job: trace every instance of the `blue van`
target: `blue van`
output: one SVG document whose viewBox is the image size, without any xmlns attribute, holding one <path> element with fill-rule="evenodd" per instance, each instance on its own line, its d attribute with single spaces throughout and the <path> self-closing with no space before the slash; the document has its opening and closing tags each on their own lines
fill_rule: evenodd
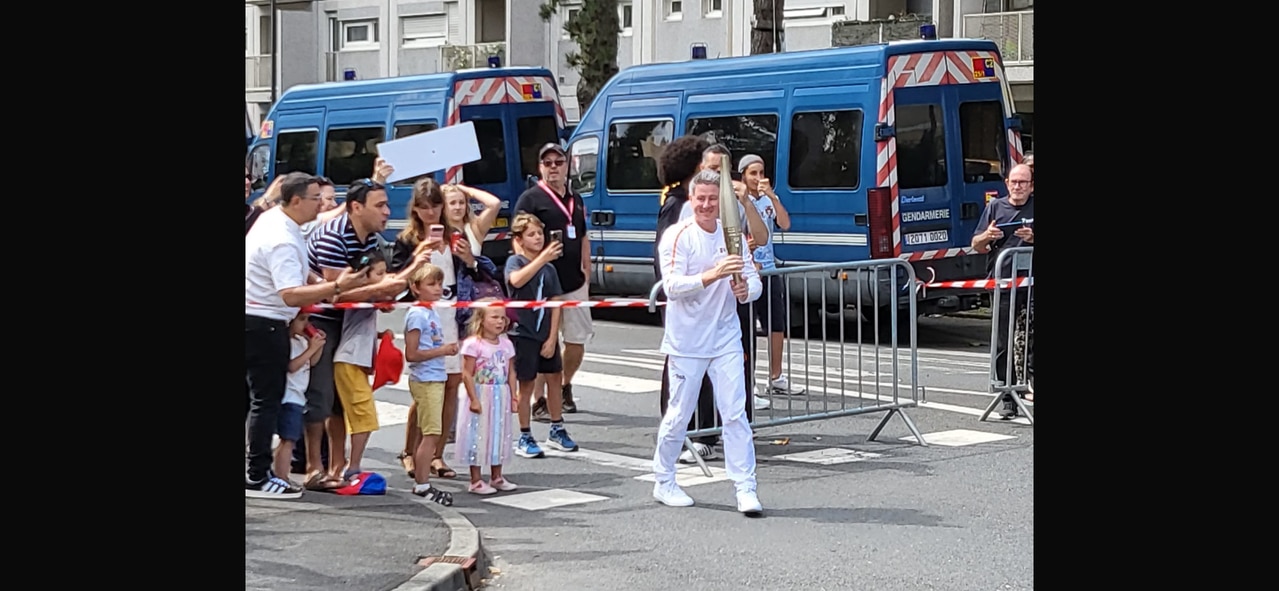
<svg viewBox="0 0 1279 591">
<path fill-rule="evenodd" d="M 543 68 L 484 68 L 425 75 L 295 86 L 283 93 L 264 120 L 260 133 L 250 146 L 249 158 L 254 184 L 250 200 L 256 199 L 276 176 L 297 170 L 328 177 L 336 184 L 339 201 L 352 181 L 371 176 L 379 143 L 473 120 L 482 159 L 468 164 L 432 174 L 439 182 L 460 182 L 489 192 L 503 200 L 502 211 L 485 241 L 484 252 L 500 266 L 509 253 L 509 209 L 526 188 L 528 175 L 538 175 L 537 148 L 546 143 L 565 140 L 565 116 L 552 72 Z M 391 241 L 407 224 L 407 211 L 416 177 L 393 183 L 388 188 L 391 217 L 383 237 Z"/>
<path fill-rule="evenodd" d="M 1011 99 L 997 45 L 987 40 L 946 39 L 910 41 L 720 59 L 640 65 L 622 70 L 600 91 L 569 139 L 570 180 L 591 213 L 589 234 L 593 251 L 592 291 L 601 295 L 646 295 L 655 280 L 651 257 L 660 189 L 658 161 L 664 146 L 678 136 L 700 134 L 731 149 L 734 167 L 741 156 L 754 152 L 765 160 L 765 172 L 793 220 L 789 231 L 772 234 L 779 267 L 897 257 L 912 261 L 919 279 L 942 281 L 985 277 L 987 259 L 968 248 L 975 224 L 988 198 L 1005 194 L 1004 176 L 1011 164 L 1021 160 L 1018 118 L 1012 113 Z M 977 291 L 928 290 L 919 301 L 919 313 L 938 313 L 976 308 L 984 295 Z M 791 289 L 792 300 L 803 302 L 803 289 Z M 809 291 L 809 303 L 820 302 L 821 293 Z"/>
</svg>

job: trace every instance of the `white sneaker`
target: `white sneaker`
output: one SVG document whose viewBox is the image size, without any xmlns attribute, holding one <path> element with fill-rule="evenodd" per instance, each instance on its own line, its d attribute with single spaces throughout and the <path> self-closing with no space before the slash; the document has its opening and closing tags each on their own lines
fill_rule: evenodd
<svg viewBox="0 0 1279 591">
<path fill-rule="evenodd" d="M 754 490 L 742 491 L 737 492 L 736 496 L 738 511 L 747 515 L 760 514 L 763 510 L 762 506 Z"/>
<path fill-rule="evenodd" d="M 673 481 L 666 483 L 656 483 L 654 489 L 653 496 L 659 502 L 668 506 L 677 507 L 683 507 L 692 506 L 695 502 Z"/>
<path fill-rule="evenodd" d="M 705 461 L 716 459 L 716 454 L 712 446 L 697 442 L 694 442 L 693 447 L 702 458 Z M 695 464 L 696 461 L 691 450 L 685 449 L 683 453 L 678 457 L 678 462 L 684 464 Z"/>
<path fill-rule="evenodd" d="M 755 410 L 765 410 L 771 408 L 771 402 L 764 398 L 757 396 L 753 396 L 753 402 Z"/>
</svg>

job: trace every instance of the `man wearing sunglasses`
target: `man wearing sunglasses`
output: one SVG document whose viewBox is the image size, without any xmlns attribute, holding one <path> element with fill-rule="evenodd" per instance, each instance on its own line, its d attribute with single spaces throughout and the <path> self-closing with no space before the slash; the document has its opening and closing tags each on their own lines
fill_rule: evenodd
<svg viewBox="0 0 1279 591">
<path fill-rule="evenodd" d="M 562 256 L 553 262 L 564 294 L 560 299 L 572 301 L 589 301 L 590 251 L 584 203 L 580 195 L 572 194 L 567 185 L 569 160 L 561 144 L 552 142 L 544 145 L 538 150 L 540 181 L 525 191 L 518 199 L 511 216 L 526 211 L 542 221 L 548 242 L 558 235 L 563 245 Z M 576 413 L 577 408 L 573 399 L 571 380 L 582 364 L 584 345 L 594 334 L 590 308 L 563 308 L 562 313 L 562 340 L 565 344 L 563 359 L 563 413 Z"/>
</svg>

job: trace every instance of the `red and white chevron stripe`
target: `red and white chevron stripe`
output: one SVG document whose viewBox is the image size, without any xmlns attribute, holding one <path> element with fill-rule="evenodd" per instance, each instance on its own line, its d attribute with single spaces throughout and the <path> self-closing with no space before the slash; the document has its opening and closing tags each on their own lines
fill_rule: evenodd
<svg viewBox="0 0 1279 591">
<path fill-rule="evenodd" d="M 550 102 L 554 105 L 558 125 L 562 128 L 566 125 L 566 117 L 553 81 L 549 76 L 499 76 L 494 77 L 456 81 L 449 104 L 447 125 L 455 125 L 460 123 L 460 108 L 464 106 L 535 102 Z M 462 182 L 462 166 L 453 166 L 446 171 L 446 182 L 452 183 Z M 523 94 L 524 84 L 540 84 L 541 98 L 525 98 Z"/>
<path fill-rule="evenodd" d="M 928 288 L 953 288 L 974 289 L 978 288 L 989 289 L 993 289 L 996 284 L 996 280 L 986 279 L 980 280 L 952 281 L 930 283 L 923 285 Z M 1015 287 L 1027 287 L 1033 285 L 1033 277 L 1022 277 L 1017 279 Z M 998 282 L 1000 288 L 1007 288 L 1011 286 L 1009 280 L 1005 279 Z"/>
<path fill-rule="evenodd" d="M 1013 113 L 1011 96 L 1002 62 L 997 52 L 985 51 L 950 51 L 946 52 L 927 52 L 894 56 L 889 58 L 886 75 L 881 85 L 880 121 L 890 126 L 895 125 L 894 92 L 895 88 L 997 82 L 1001 85 L 1002 102 L 1006 113 Z M 905 260 L 928 260 L 976 253 L 971 248 L 955 248 L 912 253 L 902 253 L 899 201 L 899 189 L 897 179 L 896 139 L 891 137 L 877 146 L 877 186 L 890 188 L 892 199 L 892 229 L 894 253 Z M 1007 130 L 1009 155 L 1018 164 L 1023 160 L 1020 134 L 1014 130 Z M 994 77 L 979 77 L 973 66 L 974 60 L 994 60 Z"/>
</svg>

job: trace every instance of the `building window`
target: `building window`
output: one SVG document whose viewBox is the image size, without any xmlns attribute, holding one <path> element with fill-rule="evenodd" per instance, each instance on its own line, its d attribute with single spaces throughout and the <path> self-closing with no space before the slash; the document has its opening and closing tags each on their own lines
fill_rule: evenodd
<svg viewBox="0 0 1279 591">
<path fill-rule="evenodd" d="M 996 182 L 1002 180 L 1002 172 L 1007 140 L 1005 129 L 1002 104 L 998 101 L 962 102 L 959 109 L 961 142 L 964 170 L 964 183 Z"/>
<path fill-rule="evenodd" d="M 939 104 L 919 104 L 915 105 L 896 105 L 895 110 L 896 153 L 898 162 L 899 190 L 945 186 L 947 179 L 943 110 Z"/>
<path fill-rule="evenodd" d="M 401 30 L 404 48 L 416 47 L 430 47 L 442 45 L 446 43 L 448 31 L 448 20 L 446 14 L 427 15 L 405 17 L 401 18 Z"/>
<path fill-rule="evenodd" d="M 703 11 L 706 16 L 720 16 L 722 13 L 722 0 L 703 0 L 704 11 Z"/>
<path fill-rule="evenodd" d="M 633 29 L 633 3 L 629 1 L 624 2 L 619 2 L 619 23 L 622 34 L 631 34 Z"/>
<path fill-rule="evenodd" d="M 685 132 L 690 135 L 700 135 L 712 144 L 723 144 L 730 151 L 732 158 L 731 162 L 732 170 L 736 170 L 737 164 L 741 157 L 747 154 L 756 154 L 763 159 L 766 174 L 775 174 L 778 116 L 770 114 L 726 116 L 688 119 Z"/>
<path fill-rule="evenodd" d="M 507 163 L 505 149 L 504 128 L 501 119 L 473 119 L 481 159 L 462 165 L 463 182 L 471 186 L 503 183 L 507 181 Z"/>
<path fill-rule="evenodd" d="M 683 2 L 679 0 L 664 0 L 665 6 L 666 18 L 671 19 L 682 19 L 682 6 Z"/>
<path fill-rule="evenodd" d="M 615 123 L 609 128 L 607 166 L 607 188 L 611 191 L 633 191 L 656 192 L 662 187 L 658 173 L 658 160 L 665 146 L 673 140 L 673 120 L 668 119 Z"/>
<path fill-rule="evenodd" d="M 858 188 L 862 145 L 863 111 L 858 110 L 841 110 L 837 111 L 804 112 L 793 114 L 791 130 L 788 183 L 792 189 L 839 189 L 854 190 Z"/>
<path fill-rule="evenodd" d="M 342 50 L 366 49 L 377 48 L 379 42 L 377 20 L 367 20 L 365 21 L 347 21 L 342 23 Z"/>
<path fill-rule="evenodd" d="M 563 24 L 561 28 L 561 34 L 563 39 L 570 39 L 570 35 L 567 30 L 570 23 L 574 21 L 580 16 L 581 10 L 580 6 L 574 6 L 565 8 Z"/>
<path fill-rule="evenodd" d="M 435 122 L 426 122 L 424 123 L 397 123 L 393 130 L 393 139 L 399 139 L 421 133 L 425 133 L 439 128 Z M 433 176 L 433 173 L 425 173 L 425 174 L 394 182 L 391 186 L 412 186 L 420 179 Z"/>
<path fill-rule="evenodd" d="M 317 170 L 318 131 L 309 130 L 307 131 L 284 131 L 279 133 L 276 140 L 276 148 L 274 170 L 274 175 L 278 177 L 293 172 L 302 172 L 314 175 Z"/>
<path fill-rule="evenodd" d="M 324 170 L 324 174 L 340 187 L 348 185 L 358 179 L 368 178 L 372 173 L 377 155 L 376 145 L 386 140 L 383 126 L 358 128 L 332 129 L 327 133 Z"/>
</svg>

